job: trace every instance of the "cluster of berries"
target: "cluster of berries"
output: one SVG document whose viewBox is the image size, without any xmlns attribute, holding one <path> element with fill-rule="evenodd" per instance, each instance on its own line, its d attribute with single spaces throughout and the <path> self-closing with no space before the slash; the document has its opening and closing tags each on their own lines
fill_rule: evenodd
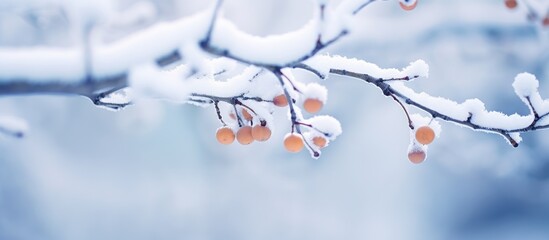
<svg viewBox="0 0 549 240">
<path fill-rule="evenodd" d="M 414 138 L 412 145 L 408 152 L 408 157 L 411 162 L 417 164 L 422 163 L 426 158 L 426 152 L 423 146 L 431 144 L 434 140 L 436 135 L 434 130 L 430 126 L 426 125 L 415 129 L 413 134 Z"/>
<path fill-rule="evenodd" d="M 531 22 L 541 21 L 541 25 L 547 27 L 549 27 L 549 10 L 545 15 L 545 17 L 541 18 L 540 18 L 538 13 L 537 13 L 529 6 L 527 6 L 527 12 L 528 10 L 527 16 L 528 20 L 533 21 Z M 516 0 L 504 0 L 504 2 L 505 6 L 509 9 L 516 9 L 519 5 L 518 1 Z"/>
<path fill-rule="evenodd" d="M 248 145 L 254 141 L 263 142 L 269 140 L 272 133 L 266 121 L 262 120 L 252 126 L 248 125 L 240 126 L 236 132 L 229 126 L 223 126 L 217 129 L 216 138 L 219 143 L 226 145 L 232 144 L 234 140 L 243 145 Z M 302 135 L 293 132 L 287 134 L 284 138 L 283 144 L 286 150 L 293 153 L 301 151 L 305 145 Z M 323 103 L 321 100 L 313 98 L 308 98 L 303 101 L 303 109 L 310 113 L 317 113 L 323 107 Z M 286 96 L 283 94 L 275 96 L 272 100 L 273 104 L 278 107 L 284 107 L 288 106 L 288 102 Z M 312 136 L 311 141 L 318 149 L 325 147 L 328 141 L 324 136 Z M 244 119 L 248 122 L 252 122 L 253 116 L 246 108 L 241 108 L 240 113 L 243 119 Z M 238 118 L 234 112 L 229 115 L 234 121 Z"/>
</svg>

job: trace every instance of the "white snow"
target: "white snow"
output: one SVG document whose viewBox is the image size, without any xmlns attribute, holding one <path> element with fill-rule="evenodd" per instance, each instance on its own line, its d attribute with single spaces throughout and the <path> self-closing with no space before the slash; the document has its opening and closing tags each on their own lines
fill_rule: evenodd
<svg viewBox="0 0 549 240">
<path fill-rule="evenodd" d="M 418 60 L 412 63 L 401 71 L 395 68 L 389 68 L 385 69 L 381 68 L 375 64 L 366 61 L 353 58 L 349 58 L 341 56 L 318 55 L 303 62 L 316 70 L 327 76 L 331 68 L 332 69 L 341 69 L 358 73 L 367 74 L 375 78 L 381 78 L 385 79 L 420 76 L 418 77 L 427 77 L 429 69 L 427 64 L 422 60 Z"/>
<path fill-rule="evenodd" d="M 149 22 L 153 20 L 158 15 L 158 11 L 155 6 L 151 2 L 145 1 L 139 1 L 134 3 L 126 9 L 115 16 L 111 17 L 112 18 L 109 24 L 112 27 L 121 27 L 133 25 L 138 23 Z"/>
<path fill-rule="evenodd" d="M 390 82 L 391 87 L 402 94 L 406 96 L 413 101 L 417 103 L 427 107 L 439 113 L 444 115 L 449 116 L 458 120 L 466 120 L 470 114 L 463 108 L 459 107 L 459 104 L 454 101 L 444 98 L 438 97 L 434 97 L 428 94 L 423 92 L 417 93 L 412 89 L 405 86 L 403 82 L 397 81 L 399 82 Z"/>
<path fill-rule="evenodd" d="M 307 84 L 303 92 L 303 95 L 304 99 L 310 98 L 312 99 L 316 99 L 320 100 L 323 104 L 326 104 L 327 98 L 327 94 L 328 90 L 323 86 L 317 83 L 311 83 Z"/>
<path fill-rule="evenodd" d="M 181 47 L 179 52 L 184 56 L 186 65 L 193 71 L 197 72 L 196 74 L 212 74 L 212 62 L 209 62 L 206 53 L 202 51 L 199 45 L 195 42 L 190 42 L 185 44 Z M 213 75 L 210 76 L 213 78 Z"/>
<path fill-rule="evenodd" d="M 183 19 L 168 23 L 159 23 L 154 26 L 126 37 L 116 42 L 106 45 L 92 42 L 91 51 L 91 72 L 96 76 L 107 76 L 122 73 L 135 66 L 149 62 L 176 50 L 187 42 L 197 43 L 205 34 L 209 21 L 208 14 L 200 13 Z M 0 81 L 11 81 L 21 79 L 29 81 L 42 81 L 46 80 L 63 81 L 78 81 L 84 78 L 85 74 L 83 47 L 78 48 L 50 48 L 42 47 L 14 49 L 0 48 Z"/>
<path fill-rule="evenodd" d="M 230 54 L 254 63 L 269 65 L 283 65 L 296 60 L 308 54 L 315 48 L 319 30 L 319 21 L 313 18 L 310 22 L 305 25 L 300 29 L 284 34 L 261 37 L 249 34 L 239 30 L 237 26 L 228 21 L 218 21 L 212 37 L 212 45 L 218 48 L 227 50 Z"/>
<path fill-rule="evenodd" d="M 237 67 L 237 62 L 231 59 L 230 59 L 222 57 L 218 58 L 215 58 L 211 60 L 209 66 L 211 67 L 210 72 L 211 75 L 216 75 L 229 72 Z"/>
<path fill-rule="evenodd" d="M 319 130 L 325 133 L 329 133 L 329 136 L 326 136 L 328 139 L 333 140 L 342 133 L 342 130 L 340 122 L 338 120 L 331 116 L 325 115 L 319 115 L 305 120 L 304 122 L 312 125 Z"/>
<path fill-rule="evenodd" d="M 514 133 L 510 133 L 511 138 L 514 140 L 515 140 L 516 143 L 518 143 L 522 142 L 522 137 L 521 137 L 519 132 L 512 132 Z M 507 142 L 510 144 L 512 144 L 509 141 Z"/>
<path fill-rule="evenodd" d="M 29 129 L 27 124 L 25 120 L 12 116 L 0 116 L 0 133 L 6 133 L 12 135 L 21 136 L 25 134 L 28 130 Z"/>
<path fill-rule="evenodd" d="M 275 124 L 273 116 L 270 108 L 267 103 L 254 101 L 252 100 L 247 100 L 249 101 L 244 101 L 244 104 L 249 107 L 255 111 L 255 114 L 249 111 L 248 112 L 252 115 L 254 124 L 255 125 L 259 124 L 261 121 L 265 121 L 267 124 L 266 126 L 270 128 L 271 132 L 274 133 L 277 124 Z"/>
<path fill-rule="evenodd" d="M 306 87 L 306 85 L 300 82 L 294 75 L 291 70 L 292 69 L 285 68 L 280 71 L 283 73 L 283 78 L 285 86 L 289 93 L 290 97 L 298 101 L 300 100 L 301 96 L 300 92 L 303 92 Z"/>
<path fill-rule="evenodd" d="M 424 77 L 428 77 L 429 69 L 429 68 L 428 64 L 424 61 L 420 59 L 410 63 L 407 67 L 402 70 L 402 73 L 406 76 L 415 77 L 413 76 Z"/>
<path fill-rule="evenodd" d="M 206 94 L 221 97 L 232 97 L 247 93 L 250 87 L 250 80 L 262 71 L 262 69 L 252 66 L 245 69 L 242 73 L 226 80 L 226 81 L 217 80 L 208 77 L 204 78 L 199 78 L 189 79 L 185 81 L 180 80 L 189 85 L 189 87 L 193 93 Z"/>
<path fill-rule="evenodd" d="M 539 83 L 535 76 L 529 73 L 519 73 L 515 78 L 515 80 L 512 85 L 514 89 L 516 94 L 521 98 L 528 97 L 533 94 L 536 93 L 539 86 Z"/>
<path fill-rule="evenodd" d="M 208 14 L 204 13 L 200 13 L 173 22 L 165 23 L 160 23 L 144 30 L 133 34 L 109 45 L 96 45 L 92 46 L 93 71 L 95 75 L 100 76 L 112 74 L 126 71 L 130 67 L 149 62 L 172 52 L 189 43 L 197 44 L 198 40 L 205 36 L 208 26 L 209 21 Z"/>
<path fill-rule="evenodd" d="M 394 89 L 408 97 L 415 102 L 444 115 L 460 121 L 466 121 L 472 113 L 470 123 L 489 128 L 497 128 L 507 130 L 521 129 L 529 126 L 533 119 L 533 115 L 522 116 L 517 114 L 507 115 L 500 112 L 484 110 L 484 105 L 480 100 L 476 99 L 468 100 L 461 104 L 455 102 L 444 98 L 431 96 L 425 93 L 417 93 L 400 82 L 396 83 L 391 83 L 391 85 Z"/>
<path fill-rule="evenodd" d="M 83 51 L 77 49 L 53 48 L 36 47 L 34 48 L 0 48 L 0 81 L 9 81 L 24 80 L 33 82 L 54 81 L 76 82 L 84 79 L 85 72 L 84 65 Z"/>
<path fill-rule="evenodd" d="M 474 99 L 468 99 L 462 103 L 463 109 L 475 116 L 482 113 L 486 111 L 485 108 L 485 104 L 480 100 L 476 98 Z"/>
<path fill-rule="evenodd" d="M 163 71 L 154 65 L 150 64 L 136 67 L 130 71 L 129 80 L 129 84 L 135 91 L 136 101 L 143 97 L 152 98 L 158 98 L 176 102 L 184 102 L 192 92 L 192 90 L 186 82 L 182 81 L 176 73 Z"/>
<path fill-rule="evenodd" d="M 110 94 L 105 97 L 101 99 L 101 102 L 107 103 L 120 104 L 126 104 L 132 101 L 132 89 L 126 88 Z"/>
</svg>

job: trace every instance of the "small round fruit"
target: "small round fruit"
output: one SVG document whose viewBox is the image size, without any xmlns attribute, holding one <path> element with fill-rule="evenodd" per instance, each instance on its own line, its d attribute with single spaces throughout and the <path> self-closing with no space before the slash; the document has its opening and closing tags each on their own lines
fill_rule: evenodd
<svg viewBox="0 0 549 240">
<path fill-rule="evenodd" d="M 313 144 L 320 148 L 324 148 L 326 145 L 327 141 L 324 137 L 318 136 L 314 137 L 313 136 L 312 142 L 313 140 Z"/>
<path fill-rule="evenodd" d="M 300 135 L 293 133 L 291 133 L 286 136 L 284 140 L 284 146 L 287 151 L 294 153 L 301 151 L 304 146 L 304 143 L 302 138 Z"/>
<path fill-rule="evenodd" d="M 229 117 L 234 120 L 236 120 L 236 116 L 232 111 L 230 114 L 229 112 Z"/>
<path fill-rule="evenodd" d="M 408 11 L 410 11 L 416 8 L 417 4 L 419 0 L 415 0 L 413 4 L 409 5 L 403 3 L 399 1 L 399 4 L 402 9 Z"/>
<path fill-rule="evenodd" d="M 415 133 L 415 137 L 418 142 L 424 145 L 426 145 L 432 143 L 435 137 L 435 133 L 432 128 L 431 128 L 428 126 L 423 126 L 419 128 L 418 128 Z"/>
<path fill-rule="evenodd" d="M 542 25 L 546 27 L 549 27 L 549 15 L 545 17 L 542 22 Z"/>
<path fill-rule="evenodd" d="M 235 135 L 232 129 L 226 126 L 218 128 L 218 129 L 216 133 L 216 137 L 218 142 L 225 145 L 231 144 L 235 139 Z"/>
<path fill-rule="evenodd" d="M 271 136 L 271 131 L 268 127 L 259 125 L 257 125 L 252 128 L 252 136 L 254 140 L 259 141 L 264 141 L 268 140 Z"/>
<path fill-rule="evenodd" d="M 250 121 L 253 119 L 252 115 L 248 112 L 249 111 L 243 108 L 242 110 L 242 114 L 245 120 Z"/>
<path fill-rule="evenodd" d="M 510 9 L 512 9 L 516 8 L 518 4 L 516 0 L 505 0 L 504 2 L 506 7 Z"/>
<path fill-rule="evenodd" d="M 243 145 L 247 145 L 253 142 L 252 131 L 252 127 L 248 126 L 243 126 L 237 131 L 236 138 L 239 143 Z"/>
<path fill-rule="evenodd" d="M 421 163 L 425 160 L 426 156 L 426 153 L 420 149 L 416 149 L 411 151 L 408 153 L 408 158 L 412 163 L 417 164 Z"/>
<path fill-rule="evenodd" d="M 280 107 L 284 107 L 288 105 L 288 102 L 286 96 L 283 94 L 281 94 L 273 98 L 273 104 L 276 106 Z"/>
<path fill-rule="evenodd" d="M 310 113 L 315 113 L 319 111 L 323 106 L 323 104 L 320 100 L 312 98 L 309 98 L 304 101 L 303 106 L 306 111 Z"/>
</svg>

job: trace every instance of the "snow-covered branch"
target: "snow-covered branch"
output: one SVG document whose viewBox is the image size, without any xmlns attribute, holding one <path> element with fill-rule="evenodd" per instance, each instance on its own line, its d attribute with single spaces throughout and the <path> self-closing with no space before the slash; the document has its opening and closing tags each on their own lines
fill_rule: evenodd
<svg viewBox="0 0 549 240">
<path fill-rule="evenodd" d="M 18 138 L 20 138 L 24 136 L 28 130 L 28 128 L 27 123 L 23 120 L 22 119 L 10 116 L 0 116 L 0 133 Z"/>
<path fill-rule="evenodd" d="M 543 100 L 537 91 L 537 81 L 534 76 L 526 73 L 518 75 L 513 85 L 517 94 L 529 107 L 531 114 L 526 116 L 512 115 L 486 111 L 482 102 L 477 99 L 468 100 L 461 104 L 424 93 L 418 93 L 405 85 L 407 81 L 428 76 L 428 65 L 420 60 L 401 70 L 380 68 L 366 61 L 322 54 L 323 50 L 352 32 L 352 17 L 376 0 L 346 0 L 335 6 L 329 1 L 315 0 L 313 17 L 299 29 L 283 34 L 260 37 L 242 31 L 233 23 L 222 17 L 223 0 L 218 0 L 212 7 L 195 15 L 172 22 L 160 23 L 107 45 L 89 38 L 81 49 L 47 48 L 34 48 L 22 49 L 0 48 L 0 96 L 23 94 L 74 94 L 88 97 L 96 105 L 113 109 L 123 108 L 143 98 L 157 98 L 180 103 L 188 103 L 206 107 L 213 106 L 221 125 L 217 132 L 219 143 L 228 144 L 236 140 L 242 144 L 269 140 L 274 124 L 272 114 L 276 107 L 286 108 L 291 126 L 284 140 L 284 145 L 289 152 L 298 152 L 305 146 L 314 158 L 319 158 L 321 150 L 342 133 L 340 123 L 334 118 L 326 115 L 307 117 L 307 113 L 316 114 L 327 101 L 327 88 L 317 83 L 304 84 L 293 76 L 293 69 L 305 69 L 324 79 L 333 74 L 360 79 L 381 89 L 382 93 L 396 101 L 405 112 L 411 131 L 410 160 L 421 163 L 425 158 L 426 146 L 441 133 L 436 118 L 478 130 L 500 134 L 516 147 L 521 140 L 519 133 L 549 128 L 549 100 Z M 417 5 L 417 0 L 399 0 L 399 4 L 405 10 L 413 10 Z M 409 113 L 406 104 L 425 111 L 430 117 Z M 0 132 L 9 132 L 4 128 L 0 127 Z"/>
<path fill-rule="evenodd" d="M 374 65 L 363 61 L 341 57 L 329 57 L 325 56 L 320 60 L 315 60 L 323 63 L 325 67 L 329 66 L 329 73 L 361 79 L 381 89 L 384 95 L 398 98 L 405 103 L 427 112 L 433 118 L 437 118 L 477 130 L 499 134 L 506 138 L 512 146 L 517 147 L 521 139 L 519 133 L 549 128 L 549 122 L 546 118 L 549 114 L 549 100 L 543 100 L 537 90 L 538 81 L 533 75 L 526 73 L 518 74 L 513 84 L 516 94 L 525 102 L 531 113 L 525 116 L 516 114 L 508 115 L 498 112 L 486 110 L 483 102 L 477 99 L 470 99 L 460 104 L 444 98 L 432 96 L 424 92 L 418 93 L 406 86 L 405 82 L 426 75 L 427 66 L 423 61 L 416 61 L 402 71 L 391 69 L 381 69 Z M 409 128 L 414 128 L 412 123 Z"/>
</svg>

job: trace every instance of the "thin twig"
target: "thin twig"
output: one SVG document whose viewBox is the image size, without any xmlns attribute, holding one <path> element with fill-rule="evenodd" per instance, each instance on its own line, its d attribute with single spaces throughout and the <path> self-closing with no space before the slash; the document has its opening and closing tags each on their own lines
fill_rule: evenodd
<svg viewBox="0 0 549 240">
<path fill-rule="evenodd" d="M 313 148 L 308 142 L 305 138 L 301 130 L 301 126 L 297 119 L 297 115 L 294 108 L 294 103 L 286 87 L 283 79 L 283 75 L 280 69 L 276 69 L 272 72 L 277 78 L 284 92 L 285 96 L 287 100 L 290 111 L 290 115 L 292 126 L 292 132 L 293 134 L 294 130 L 300 135 L 301 135 L 304 142 L 308 149 L 313 152 L 313 156 L 315 157 L 319 157 L 320 153 Z"/>
<path fill-rule="evenodd" d="M 406 116 L 408 123 L 409 128 L 413 130 L 414 128 L 414 126 L 409 114 L 407 110 L 400 100 L 394 95 L 392 94 L 389 95 L 393 98 L 394 102 L 395 101 L 400 105 Z"/>
<path fill-rule="evenodd" d="M 484 126 L 476 124 L 471 121 L 473 114 L 470 114 L 470 117 L 465 120 L 461 120 L 441 113 L 415 101 L 393 88 L 382 79 L 373 77 L 367 74 L 353 72 L 341 69 L 331 69 L 330 73 L 338 75 L 347 76 L 363 80 L 376 86 L 382 90 L 385 95 L 401 98 L 408 104 L 416 107 L 430 114 L 434 118 L 438 118 L 448 122 L 452 122 L 456 124 L 466 126 L 475 129 L 499 134 L 506 138 L 512 146 L 516 147 L 520 144 L 511 136 L 511 133 L 531 131 L 544 128 L 549 128 L 549 125 L 535 126 L 541 118 L 534 118 L 533 123 L 526 127 L 515 129 L 505 129 L 496 127 Z"/>
<path fill-rule="evenodd" d="M 370 4 L 371 3 L 375 1 L 376 0 L 370 0 L 366 2 L 365 2 L 356 9 L 353 11 L 353 15 L 355 15 L 359 12 L 364 8 Z"/>
<path fill-rule="evenodd" d="M 218 118 L 225 127 L 227 125 L 224 121 L 221 115 L 220 109 L 218 103 L 219 105 L 219 101 L 214 101 L 214 104 L 217 116 L 218 116 Z"/>
<path fill-rule="evenodd" d="M 12 131 L 8 129 L 1 126 L 0 127 L 0 134 L 4 134 L 12 137 L 19 138 L 20 138 L 24 137 L 24 133 L 20 131 Z"/>
<path fill-rule="evenodd" d="M 223 0 L 217 0 L 215 5 L 210 23 L 205 37 L 200 43 L 201 46 L 205 46 L 209 45 L 213 31 L 220 9 L 221 6 L 223 2 Z"/>
<path fill-rule="evenodd" d="M 293 68 L 296 68 L 305 70 L 310 72 L 314 74 L 318 77 L 322 79 L 324 79 L 327 77 L 319 71 L 313 68 L 308 65 L 303 63 L 300 63 L 295 65 L 294 64 Z"/>
<path fill-rule="evenodd" d="M 315 127 L 311 124 L 306 123 L 302 122 L 296 122 L 296 124 L 308 127 L 308 128 L 312 129 L 325 136 L 326 137 L 331 137 L 332 135 L 319 129 L 316 127 Z"/>
</svg>

